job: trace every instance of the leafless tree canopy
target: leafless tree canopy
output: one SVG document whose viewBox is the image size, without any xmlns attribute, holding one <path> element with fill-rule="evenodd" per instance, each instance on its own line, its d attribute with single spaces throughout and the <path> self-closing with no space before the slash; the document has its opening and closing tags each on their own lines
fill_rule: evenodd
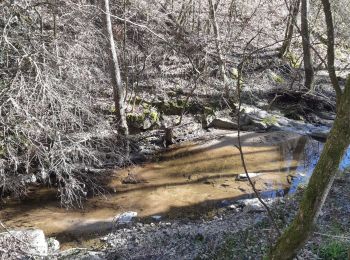
<svg viewBox="0 0 350 260">
<path fill-rule="evenodd" d="M 2 30 L 0 45 L 1 50 L 0 91 L 0 124 L 1 128 L 0 143 L 0 174 L 2 194 L 9 192 L 14 192 L 19 195 L 25 194 L 28 184 L 38 181 L 56 186 L 59 190 L 62 202 L 68 205 L 80 201 L 81 196 L 87 192 L 86 186 L 94 186 L 88 168 L 99 168 L 107 162 L 106 158 L 122 158 L 122 151 L 118 147 L 119 137 L 112 127 L 113 122 L 96 113 L 99 98 L 110 95 L 109 80 L 105 66 L 106 54 L 104 48 L 104 36 L 99 24 L 101 23 L 96 11 L 90 8 L 85 8 L 74 1 L 47 2 L 31 1 L 5 1 L 0 9 L 1 15 L 0 25 Z"/>
</svg>

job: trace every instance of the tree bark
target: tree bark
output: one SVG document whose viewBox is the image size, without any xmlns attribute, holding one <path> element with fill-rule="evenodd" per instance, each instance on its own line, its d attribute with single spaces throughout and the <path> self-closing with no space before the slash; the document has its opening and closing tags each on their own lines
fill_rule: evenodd
<svg viewBox="0 0 350 260">
<path fill-rule="evenodd" d="M 301 0 L 301 30 L 302 40 L 304 59 L 305 81 L 305 84 L 304 82 L 305 87 L 311 90 L 313 89 L 314 75 L 314 71 L 313 67 L 310 43 L 309 23 L 308 22 L 309 4 L 309 0 Z"/>
<path fill-rule="evenodd" d="M 327 63 L 329 75 L 334 89 L 335 89 L 336 94 L 337 98 L 337 101 L 340 100 L 341 94 L 341 89 L 337 78 L 336 75 L 334 63 L 335 58 L 334 49 L 335 40 L 334 33 L 333 17 L 332 16 L 331 6 L 329 0 L 321 0 L 322 2 L 327 28 Z"/>
<path fill-rule="evenodd" d="M 125 105 L 124 101 L 125 93 L 122 82 L 119 63 L 117 53 L 117 47 L 115 44 L 113 36 L 111 17 L 110 15 L 109 0 L 104 0 L 105 8 L 105 15 L 106 29 L 108 38 L 108 42 L 109 46 L 108 46 L 110 57 L 110 67 L 111 77 L 113 88 L 113 100 L 114 98 L 116 116 L 118 123 L 118 127 L 121 134 L 127 137 L 129 133 L 128 128 L 126 117 L 125 109 Z"/>
<path fill-rule="evenodd" d="M 292 5 L 291 9 L 288 19 L 288 21 L 285 36 L 282 46 L 279 53 L 279 57 L 281 58 L 288 52 L 289 52 L 290 47 L 294 32 L 294 26 L 296 22 L 299 11 L 300 4 L 300 0 L 296 0 Z"/>
<path fill-rule="evenodd" d="M 228 80 L 226 74 L 226 69 L 224 59 L 223 60 L 222 47 L 220 41 L 220 35 L 216 17 L 216 10 L 218 6 L 219 1 L 214 5 L 212 0 L 208 0 L 210 15 L 210 20 L 211 20 L 214 32 L 216 48 L 219 61 L 219 68 L 222 79 L 224 86 L 225 96 L 228 100 L 230 96 L 230 93 Z"/>
<path fill-rule="evenodd" d="M 350 143 L 350 77 L 349 75 L 345 90 L 338 105 L 337 116 L 331 131 L 327 140 L 320 158 L 310 180 L 307 188 L 303 196 L 298 213 L 293 222 L 279 239 L 276 245 L 273 249 L 270 255 L 270 259 L 276 260 L 293 259 L 298 251 L 302 246 L 312 232 L 316 220 L 327 196 L 339 167 L 339 164 L 344 154 Z"/>
</svg>

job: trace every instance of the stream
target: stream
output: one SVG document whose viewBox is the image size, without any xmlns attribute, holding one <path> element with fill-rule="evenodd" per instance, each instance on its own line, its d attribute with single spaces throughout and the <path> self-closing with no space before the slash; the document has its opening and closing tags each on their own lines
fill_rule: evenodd
<svg viewBox="0 0 350 260">
<path fill-rule="evenodd" d="M 240 174 L 244 174 L 238 149 L 234 145 L 238 143 L 236 134 L 228 133 L 211 140 L 193 143 L 189 142 L 171 148 L 162 154 L 153 162 L 137 165 L 121 170 L 113 171 L 108 181 L 106 189 L 110 192 L 102 196 L 92 197 L 85 201 L 82 209 L 67 209 L 60 207 L 55 190 L 46 188 L 33 189 L 26 200 L 6 199 L 1 205 L 0 218 L 4 224 L 12 228 L 24 228 L 33 227 L 42 229 L 47 236 L 54 236 L 62 243 L 64 248 L 80 245 L 92 238 L 110 231 L 113 227 L 113 216 L 128 211 L 134 211 L 138 213 L 139 221 L 152 221 L 152 216 L 159 216 L 163 219 L 180 218 L 197 218 L 215 215 L 215 210 L 220 207 L 223 201 L 234 201 L 239 199 L 252 197 L 253 193 L 248 181 Z M 269 133 L 243 133 L 242 140 L 244 155 L 248 170 L 252 175 L 257 189 L 266 197 L 282 196 L 294 193 L 300 185 L 306 184 L 319 158 L 323 143 L 299 134 L 278 131 Z M 350 166 L 350 148 L 341 163 L 341 170 Z"/>
</svg>

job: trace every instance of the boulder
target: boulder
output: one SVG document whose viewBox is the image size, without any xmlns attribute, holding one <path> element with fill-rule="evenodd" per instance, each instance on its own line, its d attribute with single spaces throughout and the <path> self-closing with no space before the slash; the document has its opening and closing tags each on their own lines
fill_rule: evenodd
<svg viewBox="0 0 350 260">
<path fill-rule="evenodd" d="M 30 255 L 39 256 L 43 257 L 48 255 L 48 245 L 43 231 L 39 229 L 28 229 L 24 230 L 13 230 L 6 232 L 0 233 L 0 248 L 6 248 L 10 254 L 14 256 L 17 255 L 20 259 L 23 254 L 30 256 Z"/>
<path fill-rule="evenodd" d="M 133 218 L 135 218 L 137 216 L 137 212 L 129 211 L 130 212 L 125 212 L 114 217 L 114 219 L 113 219 L 116 224 L 128 224 L 132 222 Z"/>
<path fill-rule="evenodd" d="M 238 126 L 237 123 L 233 122 L 231 119 L 223 118 L 215 118 L 209 125 L 208 127 L 219 128 L 217 129 L 233 130 L 237 130 Z"/>
<path fill-rule="evenodd" d="M 244 213 L 261 212 L 265 211 L 265 209 L 258 199 L 256 198 L 252 199 L 247 199 L 242 201 L 243 207 L 244 207 L 243 210 Z"/>
<path fill-rule="evenodd" d="M 262 212 L 266 211 L 264 207 L 258 199 L 259 198 L 254 198 L 252 199 L 248 199 L 238 200 L 237 203 L 239 205 L 242 207 L 243 207 L 243 212 L 245 213 Z M 267 205 L 271 205 L 274 200 L 275 199 L 263 199 L 263 200 Z"/>
</svg>

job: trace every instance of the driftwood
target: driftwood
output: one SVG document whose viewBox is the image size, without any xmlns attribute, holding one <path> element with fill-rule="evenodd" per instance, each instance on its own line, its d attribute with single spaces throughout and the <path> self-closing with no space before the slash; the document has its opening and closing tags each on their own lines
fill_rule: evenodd
<svg viewBox="0 0 350 260">
<path fill-rule="evenodd" d="M 298 90 L 294 90 L 288 89 L 288 90 L 280 88 L 269 92 L 267 94 L 271 101 L 270 106 L 283 103 L 293 104 L 294 103 L 300 103 L 302 100 L 310 109 L 317 108 L 321 106 L 326 110 L 335 112 L 336 108 L 336 98 L 325 96 L 320 93 L 312 93 L 308 91 Z"/>
</svg>

